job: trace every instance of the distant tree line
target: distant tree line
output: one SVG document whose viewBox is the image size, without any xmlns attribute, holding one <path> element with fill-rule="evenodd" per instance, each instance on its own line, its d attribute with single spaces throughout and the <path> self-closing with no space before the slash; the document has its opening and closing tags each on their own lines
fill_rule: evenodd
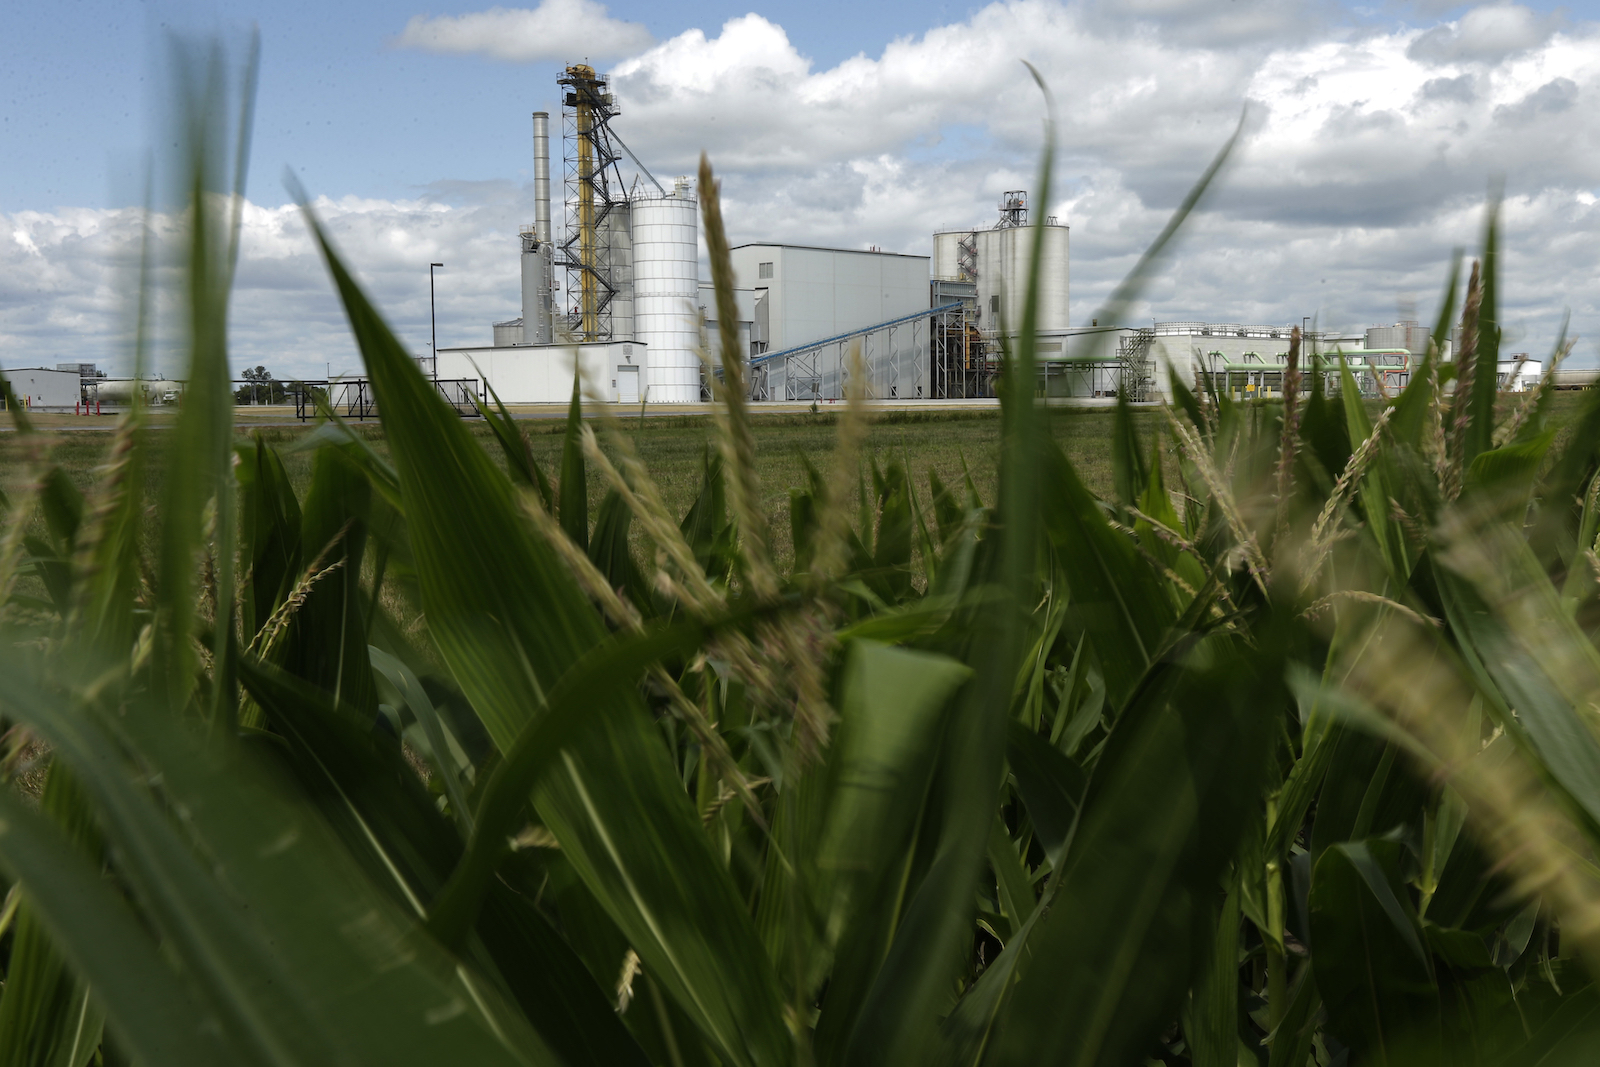
<svg viewBox="0 0 1600 1067">
<path fill-rule="evenodd" d="M 253 404 L 280 404 L 288 402 L 288 391 L 284 383 L 273 378 L 272 374 L 263 366 L 258 366 L 252 369 L 248 368 L 242 372 L 243 383 L 234 393 L 235 403 L 240 405 Z"/>
</svg>

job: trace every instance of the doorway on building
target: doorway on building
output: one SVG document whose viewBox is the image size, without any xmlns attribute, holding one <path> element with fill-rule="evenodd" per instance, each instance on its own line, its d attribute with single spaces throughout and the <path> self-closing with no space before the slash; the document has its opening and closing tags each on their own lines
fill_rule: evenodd
<svg viewBox="0 0 1600 1067">
<path fill-rule="evenodd" d="M 639 402 L 639 384 L 638 366 L 620 365 L 617 369 L 617 396 L 620 403 L 630 404 Z"/>
</svg>

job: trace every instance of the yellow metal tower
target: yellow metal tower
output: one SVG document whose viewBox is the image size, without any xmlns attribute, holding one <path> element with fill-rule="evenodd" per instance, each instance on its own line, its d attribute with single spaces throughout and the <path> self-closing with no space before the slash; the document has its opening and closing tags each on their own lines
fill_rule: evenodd
<svg viewBox="0 0 1600 1067">
<path fill-rule="evenodd" d="M 562 265 L 569 270 L 568 294 L 576 288 L 578 299 L 569 319 L 573 331 L 583 341 L 608 340 L 611 336 L 609 304 L 616 291 L 609 259 L 609 243 L 603 230 L 614 209 L 624 201 L 624 191 L 616 166 L 617 157 L 608 123 L 617 113 L 613 96 L 607 90 L 607 81 L 586 64 L 569 65 L 557 82 L 566 88 L 563 103 L 566 139 L 566 196 L 568 211 L 568 232 L 562 247 Z"/>
</svg>

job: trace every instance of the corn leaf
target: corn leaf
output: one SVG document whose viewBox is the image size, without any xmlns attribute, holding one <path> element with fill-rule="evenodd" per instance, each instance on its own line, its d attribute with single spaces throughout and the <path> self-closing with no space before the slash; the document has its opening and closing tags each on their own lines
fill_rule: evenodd
<svg viewBox="0 0 1600 1067">
<path fill-rule="evenodd" d="M 582 446 L 582 423 L 580 385 L 577 367 L 575 362 L 573 386 L 561 458 L 561 474 L 559 488 L 559 520 L 564 531 L 580 548 L 587 549 L 589 533 L 587 476 Z"/>
<path fill-rule="evenodd" d="M 1116 725 L 1110 745 L 1097 766 L 1060 873 L 1060 889 L 1028 943 L 1030 960 L 1000 1020 L 996 1063 L 1120 1064 L 1140 1056 L 1182 995 L 1187 977 L 1203 960 L 1196 951 L 1210 940 L 1217 876 L 1237 846 L 1240 821 L 1258 798 L 1270 745 L 1270 727 L 1259 709 L 1284 700 L 1274 655 L 1217 648 L 1145 689 Z"/>
<path fill-rule="evenodd" d="M 350 708 L 333 706 L 330 696 L 276 669 L 247 659 L 241 664 L 244 682 L 291 743 L 293 768 L 332 825 L 356 855 L 366 857 L 369 874 L 400 906 L 414 908 L 431 903 L 463 852 L 460 837 L 440 815 L 398 752 L 360 725 Z M 546 1043 L 569 1065 L 639 1062 L 643 1057 L 581 962 L 525 897 L 498 881 L 488 895 L 468 957 L 491 974 L 499 974 L 508 992 Z"/>
<path fill-rule="evenodd" d="M 1209 962 L 1196 983 L 1191 1011 L 1191 1024 L 1186 1027 L 1195 1067 L 1237 1067 L 1239 1059 L 1238 1006 L 1239 981 L 1238 972 L 1238 956 L 1240 925 L 1240 892 L 1236 886 L 1228 894 L 1215 921 L 1215 929 Z"/>
<path fill-rule="evenodd" d="M 564 672 L 604 637 L 602 622 L 551 549 L 536 542 L 518 514 L 509 482 L 436 396 L 334 253 L 314 219 L 310 218 L 372 379 L 398 470 L 430 633 L 500 749 L 508 752 Z M 767 1064 L 786 1059 L 789 1040 L 779 1017 L 777 984 L 748 918 L 636 696 L 628 694 L 556 760 L 558 772 L 543 780 L 534 801 L 567 858 L 635 947 L 654 978 L 732 1064 Z M 578 483 L 564 470 L 562 520 L 570 523 L 569 495 Z"/>
<path fill-rule="evenodd" d="M 1396 871 L 1398 845 L 1390 842 L 1355 842 L 1331 847 L 1318 859 L 1313 876 L 1310 901 L 1311 928 L 1317 951 L 1314 960 L 1318 987 L 1329 1015 L 1330 1030 L 1353 1049 L 1382 1062 L 1396 1043 L 1430 1029 L 1436 1036 L 1439 1023 L 1438 989 L 1414 914 L 1409 913 Z"/>
<path fill-rule="evenodd" d="M 240 530 L 241 554 L 248 576 L 241 593 L 241 615 L 245 637 L 252 640 L 289 594 L 300 575 L 302 511 L 278 453 L 264 443 L 258 431 L 252 444 L 236 446 L 241 503 Z M 312 547 L 313 554 L 321 550 L 320 544 Z"/>
<path fill-rule="evenodd" d="M 101 1040 L 103 1010 L 55 947 L 30 900 L 21 904 L 0 1000 L 0 1065 L 7 1067 L 82 1067 Z M 40 811 L 57 823 L 64 837 L 71 841 L 91 864 L 98 861 L 102 843 L 95 828 L 91 803 L 63 765 L 50 768 L 41 799 Z"/>
<path fill-rule="evenodd" d="M 1072 614 L 1096 648 L 1105 672 L 1108 696 L 1118 707 L 1127 699 L 1155 655 L 1168 628 L 1176 619 L 1175 611 L 1158 578 L 1128 538 L 1114 531 L 1066 458 L 1052 442 L 1040 451 L 1045 474 L 1042 518 L 1072 593 Z"/>
<path fill-rule="evenodd" d="M 235 1050 L 221 1038 L 214 1016 L 185 988 L 160 955 L 157 942 L 124 899 L 115 892 L 72 840 L 44 816 L 31 811 L 11 790 L 0 790 L 0 866 L 32 887 L 34 913 L 74 971 L 90 983 L 122 1041 L 145 1062 L 195 1067 L 223 1062 L 253 1062 L 233 1055 Z"/>
</svg>

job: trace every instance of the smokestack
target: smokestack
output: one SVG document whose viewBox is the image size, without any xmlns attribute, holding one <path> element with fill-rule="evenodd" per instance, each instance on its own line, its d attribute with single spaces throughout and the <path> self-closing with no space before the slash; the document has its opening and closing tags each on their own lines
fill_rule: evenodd
<svg viewBox="0 0 1600 1067">
<path fill-rule="evenodd" d="M 544 112 L 533 113 L 534 161 L 534 175 L 536 210 L 536 237 L 542 243 L 551 242 L 550 183 L 548 131 L 549 115 Z"/>
<path fill-rule="evenodd" d="M 533 113 L 536 216 L 533 233 L 522 233 L 522 295 L 524 344 L 550 344 L 553 340 L 553 305 L 551 288 L 553 277 L 553 251 L 551 233 L 548 128 L 548 112 Z"/>
</svg>

